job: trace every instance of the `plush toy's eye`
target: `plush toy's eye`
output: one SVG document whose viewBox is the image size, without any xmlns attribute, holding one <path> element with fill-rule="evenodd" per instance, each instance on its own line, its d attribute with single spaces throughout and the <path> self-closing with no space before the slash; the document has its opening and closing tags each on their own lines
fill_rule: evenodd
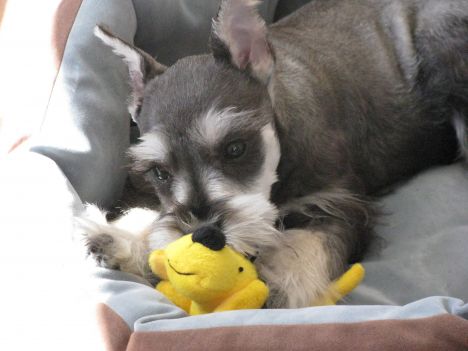
<svg viewBox="0 0 468 351">
<path fill-rule="evenodd" d="M 246 143 L 241 140 L 237 140 L 230 143 L 225 147 L 224 154 L 227 159 L 236 159 L 240 157 L 245 153 L 246 147 Z"/>
<path fill-rule="evenodd" d="M 168 181 L 170 177 L 170 173 L 163 169 L 163 168 L 156 166 L 152 169 L 152 171 L 158 181 L 163 182 L 163 183 Z"/>
<path fill-rule="evenodd" d="M 243 267 L 239 267 L 238 271 L 239 269 L 239 272 L 243 272 L 244 268 Z"/>
</svg>

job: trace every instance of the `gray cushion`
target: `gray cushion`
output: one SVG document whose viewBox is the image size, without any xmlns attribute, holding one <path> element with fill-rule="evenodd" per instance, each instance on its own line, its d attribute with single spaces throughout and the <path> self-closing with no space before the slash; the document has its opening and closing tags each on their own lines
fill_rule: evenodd
<svg viewBox="0 0 468 351">
<path fill-rule="evenodd" d="M 53 159 L 62 169 L 83 201 L 97 203 L 101 205 L 110 205 L 119 198 L 126 175 L 125 168 L 125 152 L 129 144 L 129 119 L 126 107 L 126 101 L 130 88 L 125 84 L 127 73 L 126 68 L 120 59 L 114 55 L 93 34 L 93 28 L 98 23 L 106 24 L 117 34 L 127 40 L 132 41 L 137 25 L 134 9 L 131 0 L 108 0 L 96 1 L 84 0 L 79 11 L 69 36 L 62 63 L 41 130 L 32 142 L 32 150 L 43 154 Z"/>
<path fill-rule="evenodd" d="M 381 202 L 381 209 L 384 214 L 377 228 L 378 237 L 364 261 L 367 274 L 363 284 L 346 300 L 350 304 L 403 304 L 432 295 L 453 296 L 468 301 L 468 234 L 468 217 L 467 213 L 468 195 L 468 170 L 461 164 L 455 164 L 450 166 L 435 168 L 415 177 L 408 182 L 399 186 L 395 192 L 385 197 Z"/>
<path fill-rule="evenodd" d="M 135 0 L 134 4 L 138 22 L 138 28 L 135 38 L 135 44 L 154 56 L 161 62 L 165 64 L 172 64 L 178 59 L 185 56 L 205 53 L 209 52 L 208 39 L 211 27 L 211 18 L 215 17 L 219 6 L 220 0 L 206 0 L 202 1 L 184 0 Z M 278 0 L 269 0 L 260 2 L 259 9 L 260 13 L 267 22 L 272 22 Z"/>
</svg>

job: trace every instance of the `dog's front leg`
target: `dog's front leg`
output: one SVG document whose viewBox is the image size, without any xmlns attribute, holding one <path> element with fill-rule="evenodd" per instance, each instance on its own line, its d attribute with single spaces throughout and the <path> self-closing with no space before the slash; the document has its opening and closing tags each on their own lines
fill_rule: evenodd
<svg viewBox="0 0 468 351">
<path fill-rule="evenodd" d="M 261 276 L 269 285 L 271 293 L 267 305 L 271 308 L 296 308 L 310 306 L 312 302 L 327 290 L 332 279 L 343 272 L 347 257 L 345 245 L 340 242 L 335 235 L 331 235 L 324 229 L 305 228 L 286 230 L 284 234 L 284 244 L 280 247 L 272 250 L 259 257 L 257 265 Z"/>
<path fill-rule="evenodd" d="M 76 220 L 75 238 L 85 250 L 85 254 L 95 262 L 97 266 L 113 269 L 117 269 L 126 272 L 136 274 L 143 277 L 149 277 L 150 273 L 147 261 L 149 250 L 148 242 L 155 222 L 159 216 L 158 212 L 141 208 L 134 208 L 115 221 L 107 221 L 105 212 L 93 205 L 88 205 L 83 213 Z"/>
<path fill-rule="evenodd" d="M 292 199 L 281 207 L 282 226 L 286 228 L 281 237 L 281 243 L 270 249 L 260 253 L 256 262 L 260 274 L 271 290 L 271 295 L 267 303 L 269 307 L 293 308 L 310 306 L 312 302 L 327 290 L 332 280 L 338 278 L 344 271 L 347 264 L 360 260 L 372 235 L 374 220 L 376 213 L 373 203 L 364 197 L 343 188 L 335 188 L 324 191 L 320 191 L 304 197 Z"/>
</svg>

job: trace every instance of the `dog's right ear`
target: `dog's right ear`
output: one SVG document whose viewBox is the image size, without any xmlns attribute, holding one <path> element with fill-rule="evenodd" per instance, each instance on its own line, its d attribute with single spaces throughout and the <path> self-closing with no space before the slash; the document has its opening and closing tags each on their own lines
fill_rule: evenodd
<svg viewBox="0 0 468 351">
<path fill-rule="evenodd" d="M 213 54 L 216 59 L 228 62 L 241 71 L 247 71 L 260 81 L 266 83 L 271 75 L 274 64 L 274 59 L 272 51 L 268 41 L 267 34 L 268 30 L 265 22 L 260 16 L 258 12 L 257 7 L 259 0 L 222 0 L 219 11 L 213 22 L 212 30 L 210 38 L 210 44 Z"/>
<path fill-rule="evenodd" d="M 93 33 L 106 44 L 111 47 L 114 53 L 123 58 L 124 61 L 127 65 L 129 71 L 130 83 L 132 92 L 128 107 L 130 113 L 133 120 L 137 123 L 137 117 L 139 113 L 143 99 L 145 85 L 154 77 L 163 73 L 167 67 L 159 63 L 147 53 L 139 49 L 119 38 L 115 36 L 107 30 L 100 26 L 96 26 Z"/>
</svg>

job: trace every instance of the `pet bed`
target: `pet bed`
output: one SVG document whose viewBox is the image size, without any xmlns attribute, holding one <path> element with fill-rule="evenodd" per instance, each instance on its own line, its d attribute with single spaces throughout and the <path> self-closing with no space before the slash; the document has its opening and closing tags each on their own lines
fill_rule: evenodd
<svg viewBox="0 0 468 351">
<path fill-rule="evenodd" d="M 429 170 L 400 185 L 396 191 L 384 197 L 381 203 L 384 215 L 377 229 L 379 235 L 364 262 L 367 272 L 365 280 L 342 305 L 288 310 L 247 310 L 188 317 L 144 281 L 135 276 L 116 271 L 101 269 L 93 269 L 93 298 L 97 297 L 99 326 L 108 350 L 138 350 L 279 349 L 338 350 L 343 349 L 374 350 L 462 350 L 468 348 L 468 220 L 466 209 L 468 202 L 468 171 L 458 164 Z M 40 133 L 33 139 L 31 150 L 46 156 L 55 162 L 63 172 L 63 182 L 69 181 L 74 189 L 64 190 L 77 195 L 72 205 L 79 209 L 81 202 L 95 202 L 103 206 L 110 205 L 119 197 L 125 180 L 125 150 L 129 144 L 130 124 L 125 104 L 129 91 L 126 68 L 122 62 L 92 34 L 95 23 L 104 24 L 117 35 L 157 56 L 162 63 L 171 64 L 179 57 L 206 51 L 211 18 L 216 12 L 219 1 L 163 0 L 82 0 L 69 35 L 60 68 Z M 261 13 L 269 22 L 282 14 L 275 13 L 276 7 L 290 10 L 302 2 L 263 1 Z"/>
</svg>

